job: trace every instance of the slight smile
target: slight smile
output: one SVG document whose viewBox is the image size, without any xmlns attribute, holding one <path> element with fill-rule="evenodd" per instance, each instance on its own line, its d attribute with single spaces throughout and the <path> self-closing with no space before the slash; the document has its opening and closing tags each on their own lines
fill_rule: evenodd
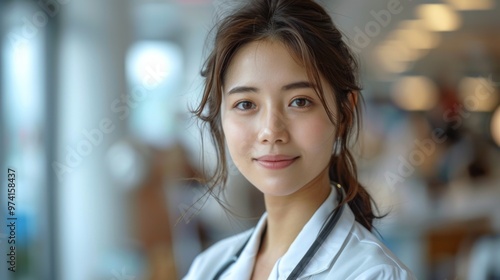
<svg viewBox="0 0 500 280">
<path fill-rule="evenodd" d="M 265 156 L 259 157 L 254 159 L 258 164 L 265 168 L 274 170 L 281 169 L 285 168 L 291 165 L 295 160 L 299 158 L 298 156 L 296 157 L 287 156 L 283 155 L 267 155 Z"/>
</svg>

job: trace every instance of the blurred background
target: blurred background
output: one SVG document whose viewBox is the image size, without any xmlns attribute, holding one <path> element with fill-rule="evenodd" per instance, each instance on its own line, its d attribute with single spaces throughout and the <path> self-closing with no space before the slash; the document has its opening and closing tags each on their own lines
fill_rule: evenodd
<svg viewBox="0 0 500 280">
<path fill-rule="evenodd" d="M 226 213 L 215 201 L 204 196 L 204 187 L 193 181 L 179 179 L 199 176 L 203 163 L 213 167 L 214 153 L 210 141 L 205 141 L 205 153 L 201 155 L 201 139 L 206 137 L 187 110 L 200 98 L 202 83 L 199 72 L 210 47 L 205 40 L 220 11 L 234 5 L 234 1 L 204 0 L 86 0 L 0 0 L 0 253 L 0 279 L 94 280 L 178 279 L 185 274 L 195 256 L 217 240 L 252 227 L 264 210 L 260 194 L 232 166 L 225 196 L 233 214 Z M 360 59 L 365 102 L 364 125 L 355 151 L 361 180 L 377 202 L 381 213 L 389 215 L 376 223 L 382 239 L 421 279 L 500 279 L 500 1 L 492 0 L 333 0 L 322 1 Z M 15 238 L 16 272 L 9 271 L 10 247 Z M 9 191 L 8 169 L 15 171 L 15 199 Z M 8 217 L 16 219 L 15 232 L 10 231 Z M 15 212 L 8 210 L 8 201 L 15 202 Z"/>
</svg>

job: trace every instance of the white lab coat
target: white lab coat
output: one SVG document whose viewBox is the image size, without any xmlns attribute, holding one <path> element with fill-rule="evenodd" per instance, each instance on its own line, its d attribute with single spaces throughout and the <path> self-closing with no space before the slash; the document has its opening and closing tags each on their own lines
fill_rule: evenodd
<svg viewBox="0 0 500 280">
<path fill-rule="evenodd" d="M 354 279 L 416 279 L 408 268 L 400 261 L 370 232 L 355 220 L 354 213 L 346 206 L 338 222 L 338 223 L 306 267 L 298 279 L 337 279 L 341 280 Z M 250 279 L 258 250 L 261 235 L 265 227 L 267 214 L 263 214 L 255 228 L 218 242 L 196 258 L 184 280 L 210 280 L 225 265 L 244 244 L 248 240 L 246 245 L 239 258 L 229 267 L 225 271 L 219 279 L 244 280 Z M 332 189 L 329 196 L 306 224 L 284 255 L 275 264 L 267 280 L 285 280 L 305 254 L 314 241 L 327 217 L 336 205 L 337 192 Z"/>
</svg>

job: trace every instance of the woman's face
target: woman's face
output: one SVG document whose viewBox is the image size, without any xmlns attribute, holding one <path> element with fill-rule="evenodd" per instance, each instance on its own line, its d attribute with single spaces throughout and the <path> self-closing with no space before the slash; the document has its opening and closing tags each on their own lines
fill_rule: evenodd
<svg viewBox="0 0 500 280">
<path fill-rule="evenodd" d="M 283 44 L 279 42 L 265 40 L 250 43 L 244 46 L 236 53 L 229 66 L 225 78 L 221 108 L 221 119 L 226 142 L 233 161 L 242 174 L 255 186 L 266 195 L 279 196 L 286 196 L 294 193 L 315 179 L 321 178 L 328 180 L 328 166 L 332 151 L 336 128 L 331 122 L 307 75 L 306 69 L 297 63 Z M 321 81 L 328 108 L 333 108 L 333 96 L 330 88 L 325 81 Z"/>
</svg>

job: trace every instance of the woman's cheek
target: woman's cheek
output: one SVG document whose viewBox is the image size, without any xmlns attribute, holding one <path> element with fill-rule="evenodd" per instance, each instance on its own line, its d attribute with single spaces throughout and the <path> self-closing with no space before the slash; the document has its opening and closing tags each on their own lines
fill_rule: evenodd
<svg viewBox="0 0 500 280">
<path fill-rule="evenodd" d="M 307 127 L 307 131 L 304 136 L 308 138 L 306 142 L 312 146 L 311 148 L 316 150 L 319 152 L 323 152 L 325 149 L 325 147 L 333 146 L 335 130 L 334 126 L 329 122 L 319 121 L 318 120 L 309 122 Z"/>
<path fill-rule="evenodd" d="M 222 122 L 225 136 L 225 139 L 232 157 L 236 161 L 235 155 L 240 155 L 245 154 L 248 152 L 245 150 L 249 149 L 249 140 L 251 140 L 249 123 L 245 123 L 245 122 L 236 118 L 232 118 Z"/>
</svg>

